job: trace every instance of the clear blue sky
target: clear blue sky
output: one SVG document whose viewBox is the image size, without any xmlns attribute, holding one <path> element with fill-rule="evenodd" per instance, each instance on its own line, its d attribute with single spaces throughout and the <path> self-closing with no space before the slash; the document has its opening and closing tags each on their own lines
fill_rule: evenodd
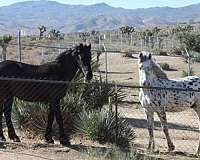
<svg viewBox="0 0 200 160">
<path fill-rule="evenodd" d="M 61 3 L 70 4 L 87 4 L 85 5 L 93 4 L 97 3 L 104 2 L 112 6 L 119 7 L 134 9 L 135 8 L 145 8 L 158 6 L 163 7 L 161 6 L 178 7 L 189 5 L 192 4 L 200 3 L 200 0 L 54 0 Z M 0 0 L 0 6 L 9 5 L 13 3 L 24 1 L 29 1 L 27 0 Z"/>
</svg>

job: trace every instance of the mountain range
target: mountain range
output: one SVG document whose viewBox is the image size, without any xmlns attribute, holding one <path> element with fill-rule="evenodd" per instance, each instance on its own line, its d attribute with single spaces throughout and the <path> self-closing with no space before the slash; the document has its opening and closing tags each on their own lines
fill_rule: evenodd
<svg viewBox="0 0 200 160">
<path fill-rule="evenodd" d="M 182 22 L 187 22 L 191 20 L 196 21 L 200 21 L 200 3 L 183 7 L 178 8 L 164 7 L 142 8 L 138 9 L 132 9 L 116 8 L 109 5 L 105 3 L 100 3 L 92 5 L 71 5 L 63 4 L 53 1 L 28 1 L 16 3 L 8 6 L 4 6 L 0 7 L 0 33 L 16 33 L 18 29 L 24 30 L 29 34 L 33 34 L 38 32 L 37 26 L 42 25 L 47 26 L 47 29 L 56 29 L 61 31 L 65 33 L 74 32 L 88 31 L 93 30 L 110 30 L 118 28 L 121 26 L 128 25 L 138 27 L 147 26 L 164 25 L 168 25 L 177 23 Z"/>
</svg>

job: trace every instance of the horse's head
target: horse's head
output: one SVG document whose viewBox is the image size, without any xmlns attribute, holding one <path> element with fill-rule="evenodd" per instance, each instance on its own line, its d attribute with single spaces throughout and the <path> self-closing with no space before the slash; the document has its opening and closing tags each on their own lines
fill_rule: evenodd
<svg viewBox="0 0 200 160">
<path fill-rule="evenodd" d="M 153 60 L 152 61 L 152 57 L 151 53 L 141 52 L 139 55 L 138 64 L 140 77 L 143 77 L 143 81 L 145 79 L 147 79 L 147 75 L 149 79 L 151 76 L 151 78 L 155 77 L 163 79 L 168 79 L 167 75 L 157 63 Z"/>
<path fill-rule="evenodd" d="M 151 67 L 152 64 L 151 61 L 152 63 L 152 58 L 151 53 L 145 53 L 141 52 L 139 55 L 138 64 L 139 70 L 148 71 L 150 68 L 151 70 L 152 65 Z"/>
<path fill-rule="evenodd" d="M 83 73 L 85 77 L 86 82 L 87 81 L 90 81 L 92 79 L 93 75 L 91 65 L 91 44 L 89 45 L 85 45 L 81 44 L 77 46 L 76 46 L 72 54 L 75 58 L 77 62 L 79 67 Z"/>
</svg>

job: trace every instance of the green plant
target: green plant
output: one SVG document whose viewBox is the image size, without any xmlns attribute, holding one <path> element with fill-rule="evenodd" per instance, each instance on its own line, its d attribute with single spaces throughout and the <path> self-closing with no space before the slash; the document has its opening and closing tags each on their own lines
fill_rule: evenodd
<svg viewBox="0 0 200 160">
<path fill-rule="evenodd" d="M 39 39 L 42 39 L 44 35 L 44 31 L 45 33 L 47 28 L 43 25 L 42 25 L 38 27 L 39 31 Z"/>
<path fill-rule="evenodd" d="M 163 70 L 170 70 L 170 65 L 167 63 L 159 63 L 159 64 Z"/>
<path fill-rule="evenodd" d="M 19 128 L 30 133 L 34 136 L 43 135 L 45 131 L 47 122 L 48 109 L 48 105 L 43 103 L 38 103 L 24 102 L 16 99 L 13 108 L 13 117 L 15 121 L 16 121 Z M 88 108 L 86 103 L 81 99 L 80 95 L 76 94 L 67 94 L 61 101 L 61 112 L 63 116 L 64 127 L 67 133 L 71 132 L 71 128 L 72 129 L 75 116 L 79 113 L 85 108 Z M 56 123 L 54 123 L 53 126 L 53 135 L 58 138 L 58 127 Z"/>
<path fill-rule="evenodd" d="M 0 45 L 2 48 L 2 57 L 3 61 L 5 61 L 7 56 L 7 48 L 9 43 L 12 39 L 12 36 L 10 35 L 4 35 L 0 37 Z"/>
<path fill-rule="evenodd" d="M 190 75 L 191 76 L 195 75 L 194 74 L 194 72 L 192 68 L 191 67 L 190 72 L 187 70 L 183 70 L 182 72 L 182 76 L 185 77 Z"/>
<path fill-rule="evenodd" d="M 84 150 L 83 149 L 83 153 L 85 153 L 92 157 L 94 157 L 100 160 L 162 160 L 162 158 L 158 158 L 161 156 L 157 155 L 152 155 L 149 153 L 142 153 L 138 152 L 134 145 L 129 148 L 131 149 L 127 150 L 122 150 L 118 147 L 114 145 L 111 146 L 113 147 L 108 148 L 102 147 L 94 148 L 96 147 L 91 147 Z"/>
<path fill-rule="evenodd" d="M 200 53 L 194 52 L 192 52 L 191 55 L 192 55 L 192 59 L 194 62 L 198 62 L 199 64 L 200 60 Z"/>
<path fill-rule="evenodd" d="M 106 110 L 94 110 L 92 111 L 84 111 L 78 114 L 78 116 L 76 120 L 75 121 L 74 131 L 78 133 L 82 134 L 88 137 L 92 140 L 97 141 L 102 144 L 107 142 L 114 143 L 119 146 L 125 148 L 125 147 L 129 147 L 130 143 L 132 142 L 134 138 L 134 134 L 132 129 L 129 127 L 127 122 L 118 116 L 118 121 L 116 127 L 116 119 L 115 115 L 111 112 Z M 116 129 L 117 126 L 117 131 Z"/>
<path fill-rule="evenodd" d="M 184 48 L 185 48 L 189 51 L 194 51 L 200 53 L 200 34 L 198 33 L 192 33 L 186 32 L 188 33 L 182 33 L 178 35 L 178 38 Z"/>
</svg>

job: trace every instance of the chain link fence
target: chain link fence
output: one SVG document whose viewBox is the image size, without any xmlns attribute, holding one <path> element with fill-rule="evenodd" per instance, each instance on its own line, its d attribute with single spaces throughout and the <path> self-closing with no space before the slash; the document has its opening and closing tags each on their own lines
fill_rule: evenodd
<svg viewBox="0 0 200 160">
<path fill-rule="evenodd" d="M 55 81 L 26 79 L 12 78 L 0 77 L 0 98 L 1 102 L 6 100 L 8 98 L 14 96 L 26 100 L 36 101 L 53 99 L 57 96 L 62 96 L 66 92 L 66 88 L 70 85 L 74 85 L 74 86 L 82 84 L 91 86 L 95 84 L 92 83 L 88 84 L 83 83 L 69 82 Z M 118 88 L 122 88 L 127 91 L 127 95 L 122 101 L 118 101 L 116 98 L 113 102 L 113 111 L 117 114 L 119 113 L 120 117 L 124 119 L 128 122 L 130 126 L 135 132 L 135 142 L 136 146 L 142 149 L 147 148 L 148 144 L 149 136 L 147 127 L 146 116 L 144 110 L 142 109 L 138 100 L 138 93 L 140 86 L 134 86 L 129 84 L 111 83 L 107 84 L 117 88 Z M 167 113 L 168 126 L 170 135 L 175 146 L 177 151 L 189 154 L 193 154 L 196 152 L 199 142 L 199 122 L 198 118 L 195 113 L 191 108 L 187 108 L 181 112 L 171 112 Z M 155 136 L 156 150 L 159 150 L 161 152 L 167 150 L 167 144 L 165 136 L 162 130 L 162 127 L 159 119 L 157 115 L 155 115 Z M 175 90 L 179 90 L 181 92 L 200 92 L 199 90 L 187 90 L 172 88 L 161 88 L 155 87 L 153 88 L 146 88 L 161 94 L 166 89 L 172 92 Z M 41 112 L 36 106 L 34 114 Z M 64 123 L 68 123 L 65 120 Z M 116 90 L 117 95 L 117 89 Z"/>
<path fill-rule="evenodd" d="M 198 118 L 193 110 L 188 108 L 188 109 L 181 112 L 171 112 L 167 113 L 168 124 L 169 130 L 170 135 L 175 145 L 177 151 L 193 154 L 196 150 L 198 146 L 199 142 L 199 122 Z M 138 101 L 138 86 L 133 87 L 133 86 L 117 84 L 117 88 L 121 86 L 126 93 L 126 98 L 122 101 L 118 103 L 118 113 L 125 119 L 129 122 L 130 126 L 134 129 L 136 137 L 135 142 L 138 146 L 138 147 L 147 148 L 149 136 L 147 128 L 146 116 L 144 111 L 141 107 Z M 40 96 L 45 96 L 51 98 L 60 93 L 65 87 L 69 83 L 65 82 L 60 82 L 41 80 L 23 79 L 7 78 L 0 78 L 0 86 L 1 94 L 6 93 L 11 94 L 6 92 L 8 88 L 8 84 L 12 83 L 12 89 L 17 91 L 19 95 L 20 94 L 27 96 L 27 101 L 29 98 L 38 99 L 42 97 Z M 47 48 L 36 46 L 34 46 L 36 43 L 32 41 L 33 45 L 28 46 L 22 45 L 22 62 L 34 64 L 39 64 L 51 61 L 63 50 L 62 46 L 66 46 L 70 47 L 80 41 L 76 40 L 69 43 L 65 43 L 55 42 L 53 46 L 61 46 L 61 48 Z M 158 117 L 155 114 L 155 137 L 156 147 L 159 151 L 163 151 L 167 150 L 167 143 Z M 121 48 L 126 48 L 130 46 L 126 40 L 118 41 L 115 35 L 110 35 L 110 41 L 103 40 L 100 42 L 104 42 L 108 51 L 112 49 L 113 50 L 121 50 Z M 8 47 L 8 59 L 14 60 L 18 60 L 17 50 L 17 46 L 13 45 Z M 141 41 L 133 39 L 131 43 L 135 43 L 137 41 L 137 47 L 140 48 L 141 46 Z M 95 43 L 93 49 L 99 49 L 99 44 Z M 171 40 L 168 45 L 175 44 Z M 46 45 L 53 45 L 50 42 Z M 113 44 L 113 41 L 117 41 L 117 43 Z M 26 90 L 28 86 L 31 90 Z M 105 70 L 104 66 L 101 70 Z M 4 98 L 0 98 L 1 102 Z M 110 78 L 108 75 L 108 80 Z M 115 86 L 116 84 L 111 84 Z M 158 90 L 161 92 L 163 90 Z M 50 87 L 51 93 L 49 90 Z M 108 60 L 108 62 L 112 60 Z M 7 96 L 6 94 L 3 96 Z"/>
</svg>

